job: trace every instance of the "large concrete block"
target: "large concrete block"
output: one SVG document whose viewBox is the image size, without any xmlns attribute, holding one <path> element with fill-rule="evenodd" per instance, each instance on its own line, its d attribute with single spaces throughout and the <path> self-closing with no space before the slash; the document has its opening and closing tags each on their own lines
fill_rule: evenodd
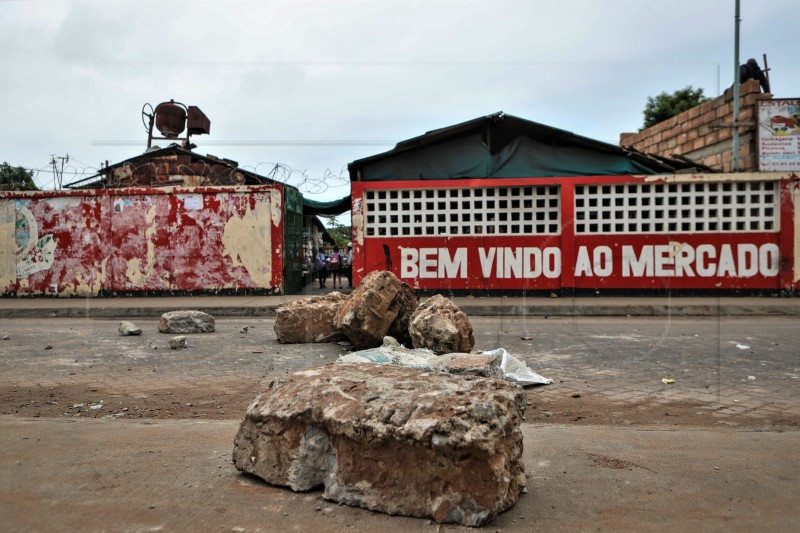
<svg viewBox="0 0 800 533">
<path fill-rule="evenodd" d="M 334 326 L 334 318 L 339 309 L 348 297 L 340 292 L 332 292 L 326 295 L 302 299 L 281 305 L 276 310 L 276 318 L 274 329 L 278 341 L 282 343 L 306 343 L 333 342 L 342 339 L 340 331 Z"/>
<path fill-rule="evenodd" d="M 215 332 L 215 321 L 214 317 L 206 313 L 195 310 L 181 310 L 164 313 L 161 317 L 159 324 L 159 332 L 176 334 L 195 333 Z"/>
<path fill-rule="evenodd" d="M 340 308 L 335 318 L 335 326 L 359 349 L 375 347 L 380 346 L 393 324 L 399 318 L 401 323 L 398 328 L 405 330 L 401 324 L 408 324 L 408 319 L 418 304 L 418 300 L 409 286 L 401 281 L 389 271 L 375 271 L 367 275 L 351 295 L 349 300 Z M 401 332 L 399 341 L 404 342 L 408 337 L 407 333 Z"/>
<path fill-rule="evenodd" d="M 414 348 L 427 348 L 438 354 L 444 354 L 458 352 L 470 352 L 475 344 L 473 329 L 467 316 L 453 302 L 441 295 L 435 295 L 419 305 L 412 315 L 409 322 L 409 331 Z"/>
<path fill-rule="evenodd" d="M 275 382 L 249 406 L 234 442 L 233 460 L 237 468 L 272 483 L 303 491 L 324 485 L 324 498 L 391 514 L 433 518 L 439 522 L 452 522 L 473 526 L 481 525 L 515 503 L 526 482 L 522 460 L 523 443 L 520 428 L 525 403 L 521 387 L 503 381 L 470 376 L 454 376 L 386 365 L 340 363 L 299 372 Z"/>
</svg>

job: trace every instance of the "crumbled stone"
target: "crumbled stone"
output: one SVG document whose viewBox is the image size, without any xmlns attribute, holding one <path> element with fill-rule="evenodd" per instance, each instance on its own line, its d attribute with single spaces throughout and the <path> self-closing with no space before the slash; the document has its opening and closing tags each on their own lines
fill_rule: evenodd
<svg viewBox="0 0 800 533">
<path fill-rule="evenodd" d="M 302 299 L 280 305 L 276 310 L 276 318 L 274 328 L 277 339 L 280 343 L 306 343 L 335 342 L 343 339 L 341 332 L 334 326 L 334 318 L 337 312 L 348 297 L 340 292 L 332 292 L 325 295 Z"/>
<path fill-rule="evenodd" d="M 184 335 L 174 337 L 169 340 L 169 344 L 171 349 L 178 350 L 187 348 L 188 346 L 187 340 Z"/>
<path fill-rule="evenodd" d="M 128 321 L 121 321 L 118 326 L 118 332 L 120 336 L 136 336 L 142 334 L 142 330 L 138 327 L 132 323 Z"/>
<path fill-rule="evenodd" d="M 335 317 L 334 324 L 353 344 L 358 349 L 370 348 L 380 346 L 396 319 L 401 318 L 397 329 L 404 329 L 402 324 L 415 308 L 417 301 L 412 289 L 389 271 L 376 271 L 368 274 L 338 311 Z M 408 336 L 402 331 L 396 334 L 403 338 Z"/>
<path fill-rule="evenodd" d="M 508 382 L 469 376 L 455 376 L 387 365 L 342 363 L 298 372 L 271 383 L 268 390 L 257 397 L 248 408 L 234 442 L 233 460 L 237 469 L 300 492 L 324 485 L 323 498 L 386 513 L 431 518 L 436 521 L 478 526 L 514 504 L 525 484 L 520 425 L 525 403 L 522 388 Z"/>
<path fill-rule="evenodd" d="M 159 332 L 176 334 L 195 333 L 215 332 L 215 319 L 210 315 L 201 311 L 191 310 L 182 310 L 165 313 L 161 316 L 159 327 Z"/>
<path fill-rule="evenodd" d="M 457 352 L 470 352 L 475 344 L 473 329 L 468 318 L 453 302 L 441 295 L 435 295 L 418 306 L 410 318 L 409 331 L 414 348 L 427 348 L 438 354 L 443 354 Z"/>
</svg>

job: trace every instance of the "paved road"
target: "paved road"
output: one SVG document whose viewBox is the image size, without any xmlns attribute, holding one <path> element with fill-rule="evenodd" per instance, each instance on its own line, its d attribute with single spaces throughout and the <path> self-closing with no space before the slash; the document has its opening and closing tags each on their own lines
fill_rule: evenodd
<svg viewBox="0 0 800 533">
<path fill-rule="evenodd" d="M 794 318 L 570 318 L 472 317 L 478 350 L 505 347 L 540 373 L 555 380 L 553 385 L 529 390 L 531 421 L 598 423 L 720 424 L 791 427 L 800 426 L 800 363 L 796 356 L 800 335 Z M 0 334 L 10 338 L 0 342 L 0 413 L 33 416 L 82 416 L 238 418 L 254 395 L 273 378 L 298 369 L 332 362 L 348 348 L 336 344 L 282 345 L 276 342 L 272 319 L 255 317 L 217 319 L 217 333 L 190 336 L 191 348 L 179 352 L 167 348 L 168 335 L 158 333 L 156 319 L 140 319 L 135 322 L 146 332 L 141 337 L 119 337 L 114 319 L 0 319 Z M 87 409 L 104 399 L 103 409 Z M 671 385 L 662 383 L 662 378 L 675 380 Z M 249 326 L 248 333 L 240 333 L 241 326 Z"/>
<path fill-rule="evenodd" d="M 797 450 L 800 443 L 800 364 L 796 356 L 800 338 L 795 318 L 604 318 L 472 317 L 478 350 L 505 347 L 555 383 L 527 390 L 524 460 L 529 477 L 529 493 L 488 527 L 488 531 L 717 531 L 790 530 L 796 522 L 800 480 Z M 233 435 L 248 403 L 276 377 L 300 368 L 330 363 L 347 349 L 337 344 L 279 345 L 268 317 L 218 318 L 216 334 L 190 335 L 191 348 L 177 352 L 166 347 L 170 335 L 158 334 L 156 318 L 135 319 L 145 332 L 141 337 L 118 337 L 115 318 L 0 319 L 0 377 L 0 523 L 14 531 L 469 531 L 463 527 L 430 525 L 426 520 L 385 516 L 321 501 L 319 492 L 295 494 L 238 474 L 230 463 Z"/>
<path fill-rule="evenodd" d="M 598 295 L 593 297 L 581 296 L 554 297 L 538 292 L 530 294 L 491 297 L 444 294 L 469 316 L 517 316 L 521 317 L 572 316 L 613 316 L 617 317 L 640 316 L 674 317 L 689 316 L 717 317 L 721 316 L 800 316 L 800 298 L 771 296 L 755 297 L 742 297 L 726 295 L 698 297 L 665 295 L 630 297 Z M 205 311 L 215 316 L 274 317 L 277 306 L 299 299 L 333 292 L 331 288 L 321 290 L 310 284 L 303 294 L 272 296 L 196 296 L 88 298 L 0 298 L 0 318 L 105 317 L 157 317 L 166 312 L 178 309 L 195 309 Z M 345 289 L 339 292 L 349 293 L 353 289 Z"/>
<path fill-rule="evenodd" d="M 319 490 L 297 494 L 239 474 L 231 464 L 232 441 L 239 424 L 235 421 L 150 420 L 146 421 L 0 418 L 0 517 L 5 531 L 24 532 L 62 531 L 69 532 L 249 532 L 268 531 L 473 533 L 477 531 L 512 533 L 537 531 L 558 532 L 740 532 L 797 530 L 797 503 L 800 499 L 800 457 L 797 452 L 800 433 L 652 428 L 610 428 L 523 424 L 524 460 L 528 477 L 528 493 L 521 495 L 516 505 L 482 529 L 432 524 L 429 520 L 383 515 L 324 501 Z"/>
</svg>

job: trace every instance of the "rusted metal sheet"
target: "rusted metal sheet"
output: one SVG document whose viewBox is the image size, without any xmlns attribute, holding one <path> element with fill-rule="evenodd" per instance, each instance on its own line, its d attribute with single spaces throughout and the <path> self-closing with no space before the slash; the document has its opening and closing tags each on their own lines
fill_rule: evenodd
<svg viewBox="0 0 800 533">
<path fill-rule="evenodd" d="M 106 187 L 120 187 L 203 186 L 224 186 L 231 185 L 236 186 L 244 184 L 245 180 L 244 174 L 228 164 L 216 164 L 204 159 L 195 158 L 184 154 L 172 154 L 133 161 L 112 169 Z"/>
<path fill-rule="evenodd" d="M 93 296 L 104 293 L 150 291 L 198 291 L 253 290 L 280 291 L 283 284 L 283 227 L 284 193 L 280 185 L 245 187 L 133 188 L 128 189 L 58 192 L 0 193 L 0 293 L 7 295 Z"/>
<path fill-rule="evenodd" d="M 187 130 L 190 135 L 199 134 L 210 134 L 210 119 L 196 106 L 188 106 Z"/>
<path fill-rule="evenodd" d="M 796 291 L 800 286 L 799 176 L 789 173 L 755 173 L 652 176 L 628 176 L 353 183 L 354 282 L 373 270 L 388 269 L 415 288 L 427 290 L 547 290 L 566 288 L 589 289 L 739 289 Z"/>
</svg>

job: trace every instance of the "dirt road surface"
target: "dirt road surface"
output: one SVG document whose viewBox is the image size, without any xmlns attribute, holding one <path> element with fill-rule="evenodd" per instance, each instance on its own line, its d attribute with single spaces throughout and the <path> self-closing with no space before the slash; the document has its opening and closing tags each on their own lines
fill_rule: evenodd
<svg viewBox="0 0 800 533">
<path fill-rule="evenodd" d="M 529 490 L 511 510 L 496 518 L 486 529 L 508 531 L 548 530 L 663 531 L 677 527 L 715 531 L 791 530 L 800 496 L 800 460 L 796 452 L 800 439 L 800 366 L 795 355 L 800 336 L 794 318 L 680 319 L 538 319 L 473 317 L 478 350 L 504 347 L 555 383 L 526 390 L 525 460 L 530 479 Z M 190 349 L 169 350 L 168 335 L 157 333 L 157 319 L 135 319 L 145 333 L 138 337 L 118 337 L 116 319 L 0 319 L 0 382 L 0 441 L 4 448 L 0 473 L 0 520 L 10 531 L 456 531 L 468 528 L 384 515 L 322 501 L 319 492 L 296 494 L 241 475 L 230 464 L 233 435 L 248 403 L 274 378 L 302 368 L 331 363 L 348 348 L 339 344 L 281 345 L 276 342 L 270 318 L 245 317 L 217 319 L 217 333 L 189 336 Z"/>
</svg>

